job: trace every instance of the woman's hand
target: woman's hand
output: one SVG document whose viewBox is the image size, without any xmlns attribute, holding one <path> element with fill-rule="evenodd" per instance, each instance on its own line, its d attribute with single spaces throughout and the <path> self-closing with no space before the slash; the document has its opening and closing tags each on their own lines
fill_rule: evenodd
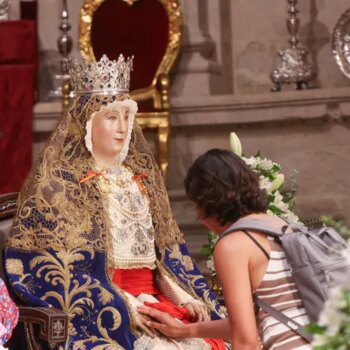
<svg viewBox="0 0 350 350">
<path fill-rule="evenodd" d="M 193 302 L 189 302 L 184 304 L 184 306 L 189 312 L 192 318 L 193 317 L 198 322 L 203 322 L 210 321 L 210 318 L 207 311 L 206 307 L 201 303 L 195 301 Z"/>
<path fill-rule="evenodd" d="M 150 317 L 158 322 L 153 321 L 149 321 L 145 324 L 149 327 L 157 330 L 166 336 L 172 338 L 184 338 L 189 337 L 189 325 L 185 325 L 180 321 L 172 317 L 166 313 L 159 311 L 155 309 L 144 306 L 138 306 L 137 311 L 142 314 Z"/>
</svg>

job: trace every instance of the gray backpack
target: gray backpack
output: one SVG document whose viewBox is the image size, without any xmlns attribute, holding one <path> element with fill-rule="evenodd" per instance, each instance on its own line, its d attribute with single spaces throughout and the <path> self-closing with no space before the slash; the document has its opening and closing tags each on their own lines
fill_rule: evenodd
<svg viewBox="0 0 350 350">
<path fill-rule="evenodd" d="M 330 288 L 336 285 L 341 284 L 348 275 L 347 272 L 350 267 L 346 260 L 341 254 L 342 249 L 347 248 L 347 244 L 335 229 L 328 227 L 323 227 L 320 229 L 314 229 L 304 226 L 303 224 L 286 222 L 286 224 L 279 232 L 262 220 L 250 218 L 243 218 L 236 222 L 220 236 L 220 239 L 228 234 L 237 231 L 256 231 L 261 232 L 273 237 L 281 243 L 292 270 L 293 279 L 296 284 L 311 322 L 317 322 L 320 313 L 324 304 L 328 297 Z M 256 304 L 266 312 L 298 333 L 299 325 L 269 305 L 263 302 L 259 299 L 255 298 Z M 289 233 L 285 233 L 289 228 L 293 231 Z M 309 336 L 301 335 L 309 340 Z"/>
</svg>

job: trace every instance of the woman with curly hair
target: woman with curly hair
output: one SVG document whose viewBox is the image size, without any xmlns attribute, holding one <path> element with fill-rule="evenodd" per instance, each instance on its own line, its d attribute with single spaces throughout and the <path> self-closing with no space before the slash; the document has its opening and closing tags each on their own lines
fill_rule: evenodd
<svg viewBox="0 0 350 350">
<path fill-rule="evenodd" d="M 254 300 L 256 296 L 302 326 L 309 324 L 304 306 L 296 288 L 287 259 L 280 244 L 262 232 L 247 230 L 242 230 L 223 235 L 219 240 L 214 251 L 214 261 L 217 275 L 223 289 L 225 300 L 229 315 L 228 319 L 188 325 L 184 325 L 161 313 L 143 306 L 138 310 L 160 322 L 148 322 L 150 326 L 171 337 L 206 337 L 230 339 L 234 350 L 252 350 L 265 349 L 284 350 L 295 349 L 302 350 L 311 349 L 307 340 L 256 306 Z M 225 232 L 230 232 L 230 227 L 242 220 L 252 220 L 274 231 L 282 229 L 287 223 L 281 219 L 267 214 L 267 193 L 259 188 L 259 176 L 247 166 L 241 158 L 227 150 L 213 149 L 198 158 L 190 168 L 185 180 L 186 192 L 195 205 L 198 218 L 203 224 L 219 236 Z"/>
</svg>

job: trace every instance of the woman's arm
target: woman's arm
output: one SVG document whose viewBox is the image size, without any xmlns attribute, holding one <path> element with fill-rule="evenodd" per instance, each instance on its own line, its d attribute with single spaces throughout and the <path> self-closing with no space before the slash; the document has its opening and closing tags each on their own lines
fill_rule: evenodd
<svg viewBox="0 0 350 350">
<path fill-rule="evenodd" d="M 228 310 L 231 332 L 230 336 L 233 350 L 250 350 L 261 349 L 256 322 L 252 297 L 251 277 L 249 268 L 251 260 L 255 253 L 254 247 L 243 232 L 238 232 L 228 236 L 219 241 L 214 253 L 215 268 L 224 292 L 225 303 Z"/>
<path fill-rule="evenodd" d="M 224 291 L 225 301 L 229 315 L 229 319 L 199 323 L 187 324 L 183 324 L 166 314 L 144 306 L 139 307 L 138 311 L 151 317 L 159 322 L 149 321 L 147 325 L 158 330 L 162 333 L 169 337 L 182 338 L 212 338 L 231 339 L 232 343 L 232 350 L 261 350 L 255 318 L 249 267 L 250 259 L 256 252 L 255 248 L 244 234 L 238 232 L 233 235 L 223 238 L 218 244 L 215 250 L 214 259 L 217 273 Z"/>
</svg>

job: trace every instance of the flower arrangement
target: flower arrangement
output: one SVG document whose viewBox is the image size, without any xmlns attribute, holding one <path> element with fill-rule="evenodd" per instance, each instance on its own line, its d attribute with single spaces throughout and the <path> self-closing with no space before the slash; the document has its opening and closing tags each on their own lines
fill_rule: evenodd
<svg viewBox="0 0 350 350">
<path fill-rule="evenodd" d="M 233 131 L 230 135 L 230 142 L 231 150 L 236 154 L 241 157 L 248 166 L 259 174 L 260 184 L 260 188 L 265 190 L 268 195 L 268 214 L 280 216 L 290 221 L 299 221 L 299 219 L 292 211 L 294 204 L 294 199 L 292 195 L 288 193 L 283 195 L 281 192 L 285 181 L 285 177 L 281 172 L 281 166 L 277 163 L 262 157 L 260 151 L 254 156 L 247 158 L 242 155 L 242 148 L 241 143 L 237 135 Z"/>
<path fill-rule="evenodd" d="M 348 227 L 347 226 L 344 221 L 333 218 L 331 215 L 322 215 L 319 220 L 327 226 L 334 227 L 339 233 L 343 238 L 347 240 L 350 239 L 350 228 Z"/>
<path fill-rule="evenodd" d="M 247 165 L 253 170 L 259 174 L 260 187 L 266 191 L 268 196 L 268 209 L 267 213 L 271 215 L 277 215 L 289 221 L 299 221 L 299 218 L 294 214 L 292 210 L 294 206 L 294 199 L 292 193 L 281 193 L 285 181 L 285 177 L 281 172 L 281 165 L 261 156 L 260 150 L 255 156 L 248 157 L 243 156 L 242 149 L 242 145 L 237 135 L 233 131 L 230 135 L 230 147 L 233 152 L 242 158 Z M 215 272 L 213 258 L 213 252 L 218 238 L 216 234 L 210 232 L 208 235 L 208 244 L 202 248 L 201 253 L 207 256 L 207 266 L 211 271 L 213 276 L 215 276 Z"/>
<path fill-rule="evenodd" d="M 330 292 L 329 298 L 325 304 L 319 320 L 317 324 L 309 326 L 308 331 L 315 334 L 313 343 L 312 344 L 314 350 L 346 350 L 350 349 L 350 272 L 344 285 L 334 287 Z M 343 253 L 350 265 L 350 250 L 348 247 Z"/>
<path fill-rule="evenodd" d="M 346 350 L 350 349 L 350 270 L 344 284 L 337 286 L 330 290 L 330 295 L 321 313 L 318 323 L 308 327 L 308 331 L 315 334 L 312 345 L 315 350 L 331 350 L 335 349 L 340 350 Z M 321 216 L 320 221 L 335 228 L 344 238 L 348 238 L 348 243 L 350 243 L 350 228 L 342 221 L 336 220 L 331 216 Z M 349 265 L 350 263 L 350 244 L 347 249 L 344 249 L 342 253 Z"/>
</svg>

